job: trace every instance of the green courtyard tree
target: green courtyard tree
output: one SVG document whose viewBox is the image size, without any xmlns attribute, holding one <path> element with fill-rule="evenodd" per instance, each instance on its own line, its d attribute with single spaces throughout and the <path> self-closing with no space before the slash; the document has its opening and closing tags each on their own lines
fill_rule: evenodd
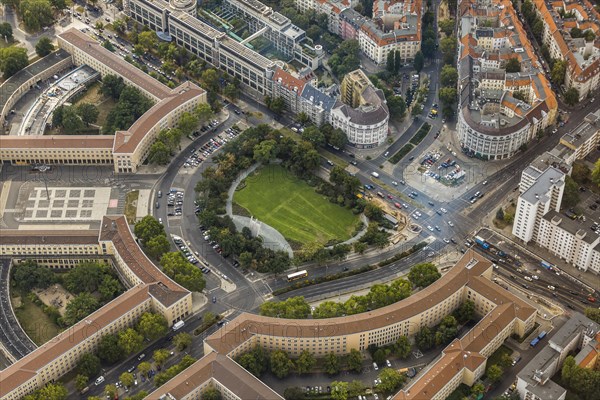
<svg viewBox="0 0 600 400">
<path fill-rule="evenodd" d="M 433 333 L 429 327 L 423 326 L 415 336 L 415 341 L 417 346 L 420 350 L 425 351 L 431 349 L 434 345 L 434 337 Z"/>
<path fill-rule="evenodd" d="M 412 267 L 408 275 L 408 279 L 414 286 L 423 288 L 428 286 L 434 282 L 442 276 L 435 265 L 431 263 L 421 263 L 423 264 L 418 264 Z"/>
<path fill-rule="evenodd" d="M 77 113 L 80 117 L 83 123 L 87 126 L 96 123 L 99 115 L 99 111 L 97 107 L 90 103 L 83 103 L 77 106 Z"/>
<path fill-rule="evenodd" d="M 474 317 L 475 311 L 475 306 L 474 302 L 470 300 L 467 300 L 461 304 L 456 310 L 454 314 L 459 322 L 464 323 L 468 322 Z M 503 214 L 502 217 L 503 219 Z"/>
<path fill-rule="evenodd" d="M 125 84 L 122 77 L 111 74 L 108 74 L 102 78 L 102 85 L 100 89 L 103 94 L 111 97 L 116 100 L 118 100 L 125 86 Z"/>
<path fill-rule="evenodd" d="M 222 396 L 220 392 L 215 388 L 214 387 L 210 387 L 203 392 L 201 396 L 201 400 L 222 400 Z"/>
<path fill-rule="evenodd" d="M 456 320 L 453 316 L 449 315 L 444 318 L 438 327 L 435 336 L 435 344 L 439 346 L 439 345 L 446 344 L 453 340 L 457 336 L 458 330 L 457 328 L 458 324 Z"/>
<path fill-rule="evenodd" d="M 281 379 L 287 377 L 292 369 L 294 368 L 294 364 L 285 351 L 280 350 L 276 350 L 271 352 L 270 359 L 271 372 L 276 376 Z"/>
<path fill-rule="evenodd" d="M 153 340 L 165 335 L 168 331 L 168 325 L 167 321 L 161 314 L 146 312 L 140 318 L 137 327 L 137 331 L 141 334 L 146 338 Z"/>
<path fill-rule="evenodd" d="M 513 73 L 520 72 L 521 70 L 521 66 L 518 58 L 514 57 L 512 58 L 511 58 L 506 62 L 505 69 L 507 73 Z"/>
<path fill-rule="evenodd" d="M 182 332 L 174 336 L 173 341 L 178 351 L 181 351 L 187 348 L 191 345 L 192 341 L 192 339 L 191 335 L 185 332 Z"/>
<path fill-rule="evenodd" d="M 305 374 L 311 372 L 314 367 L 316 363 L 316 360 L 312 353 L 307 349 L 304 349 L 301 353 L 295 363 L 296 371 L 300 374 Z"/>
<path fill-rule="evenodd" d="M 339 373 L 340 369 L 340 363 L 339 358 L 335 353 L 331 352 L 331 353 L 327 354 L 324 360 L 324 362 L 323 367 L 325 372 L 329 375 L 335 375 Z"/>
<path fill-rule="evenodd" d="M 7 79 L 27 66 L 29 62 L 26 49 L 19 47 L 11 46 L 0 50 L 0 70 L 2 70 L 4 79 Z"/>
<path fill-rule="evenodd" d="M 95 355 L 91 353 L 84 353 L 80 359 L 77 365 L 77 370 L 79 374 L 88 377 L 92 376 L 93 377 L 99 374 L 101 367 L 100 359 Z"/>
<path fill-rule="evenodd" d="M 72 325 L 86 317 L 94 311 L 98 309 L 100 305 L 98 301 L 95 297 L 88 293 L 81 293 L 73 298 L 67 305 L 65 310 L 65 314 L 63 318 L 66 324 Z M 90 373 L 88 376 L 92 376 Z"/>
<path fill-rule="evenodd" d="M 54 46 L 49 38 L 45 36 L 42 36 L 37 43 L 35 47 L 36 54 L 40 57 L 43 57 L 49 54 L 54 50 Z"/>
<path fill-rule="evenodd" d="M 25 261 L 14 266 L 11 270 L 12 279 L 15 283 L 18 289 L 24 292 L 29 292 L 34 288 L 45 289 L 55 282 L 56 278 L 55 274 L 48 268 L 40 267 L 35 261 Z"/>
<path fill-rule="evenodd" d="M 132 328 L 127 328 L 119 333 L 119 346 L 123 351 L 127 355 L 134 353 L 140 350 L 143 346 L 144 337 Z"/>
</svg>

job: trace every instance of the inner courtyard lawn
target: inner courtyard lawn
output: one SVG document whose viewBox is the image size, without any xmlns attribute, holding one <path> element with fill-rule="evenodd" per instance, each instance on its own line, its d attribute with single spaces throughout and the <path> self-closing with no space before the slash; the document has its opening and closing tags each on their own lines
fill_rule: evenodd
<svg viewBox="0 0 600 400">
<path fill-rule="evenodd" d="M 333 239 L 344 241 L 351 237 L 360 218 L 347 209 L 329 202 L 327 198 L 319 194 L 305 182 L 298 178 L 282 167 L 277 165 L 269 165 L 258 170 L 246 179 L 246 187 L 235 192 L 234 201 L 249 211 L 251 215 L 278 230 L 286 239 L 302 243 L 317 241 L 325 243 Z"/>
</svg>

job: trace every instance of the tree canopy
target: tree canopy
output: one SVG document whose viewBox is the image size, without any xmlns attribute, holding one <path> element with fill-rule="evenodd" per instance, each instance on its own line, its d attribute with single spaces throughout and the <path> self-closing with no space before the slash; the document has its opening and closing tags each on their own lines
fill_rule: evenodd
<svg viewBox="0 0 600 400">
<path fill-rule="evenodd" d="M 428 286 L 435 281 L 441 277 L 441 275 L 434 264 L 430 263 L 421 263 L 423 264 L 418 264 L 412 267 L 408 275 L 408 279 L 414 286 L 423 288 Z"/>
<path fill-rule="evenodd" d="M 4 79 L 8 79 L 13 75 L 26 67 L 29 63 L 26 49 L 19 47 L 11 46 L 6 48 L 0 49 L 0 70 L 2 70 Z"/>
<path fill-rule="evenodd" d="M 37 43 L 35 47 L 36 54 L 40 57 L 43 57 L 49 54 L 54 50 L 54 46 L 49 38 L 45 36 L 42 36 Z"/>
</svg>

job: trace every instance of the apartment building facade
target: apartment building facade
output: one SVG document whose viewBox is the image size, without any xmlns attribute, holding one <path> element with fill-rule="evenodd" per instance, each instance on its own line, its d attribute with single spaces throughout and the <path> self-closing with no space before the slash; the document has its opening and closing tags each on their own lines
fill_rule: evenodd
<svg viewBox="0 0 600 400">
<path fill-rule="evenodd" d="M 459 47 L 458 68 L 459 74 L 457 131 L 463 152 L 487 160 L 496 160 L 510 158 L 556 121 L 558 104 L 536 54 L 531 45 L 510 1 L 506 0 L 496 0 L 491 3 L 483 1 L 461 2 L 461 21 L 459 25 Z M 518 59 L 522 71 L 507 73 L 504 69 L 510 59 Z"/>
<path fill-rule="evenodd" d="M 248 314 L 243 314 L 206 339 L 204 343 L 205 358 L 200 360 L 184 372 L 151 394 L 151 398 L 195 399 L 212 384 L 212 380 L 224 371 L 215 365 L 234 362 L 225 369 L 237 371 L 238 378 L 244 385 L 253 375 L 240 368 L 233 360 L 241 354 L 252 349 L 257 344 L 268 350 L 282 349 L 295 358 L 304 350 L 308 350 L 317 357 L 333 352 L 340 355 L 346 354 L 350 349 L 365 350 L 370 344 L 385 345 L 393 342 L 401 335 L 413 336 L 423 326 L 433 326 L 468 298 L 474 301 L 477 314 L 484 318 L 463 338 L 454 340 L 433 363 L 428 366 L 404 389 L 395 395 L 393 399 L 442 399 L 462 383 L 472 385 L 484 373 L 487 359 L 502 343 L 511 334 L 523 335 L 534 326 L 536 310 L 491 282 L 492 264 L 476 253 L 470 250 L 444 278 L 408 298 L 387 307 L 352 316 L 319 320 L 284 320 Z M 227 388 L 217 387 L 224 396 L 230 394 L 222 390 L 234 391 L 232 398 L 243 398 L 239 388 L 226 384 Z M 251 382 L 254 391 L 265 389 L 262 382 Z M 256 392 L 245 393 L 247 399 L 256 397 Z M 206 374 L 209 365 L 213 365 L 214 371 Z"/>
<path fill-rule="evenodd" d="M 578 90 L 581 101 L 600 87 L 600 42 L 596 36 L 600 28 L 600 14 L 589 0 L 574 1 L 570 0 L 556 1 L 551 2 L 546 0 L 534 0 L 535 11 L 543 24 L 542 43 L 548 47 L 551 58 L 567 61 L 567 68 L 564 83 L 565 88 L 574 88 Z M 588 40 L 584 37 L 574 37 L 571 32 L 575 27 L 584 33 L 589 30 L 595 34 L 593 40 Z"/>
</svg>

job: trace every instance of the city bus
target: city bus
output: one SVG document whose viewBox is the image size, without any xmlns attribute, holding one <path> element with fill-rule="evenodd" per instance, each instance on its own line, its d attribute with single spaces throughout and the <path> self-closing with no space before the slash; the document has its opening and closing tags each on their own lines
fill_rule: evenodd
<svg viewBox="0 0 600 400">
<path fill-rule="evenodd" d="M 308 272 L 305 270 L 301 270 L 303 271 L 300 271 L 287 275 L 287 279 L 289 282 L 306 277 L 308 276 Z"/>
</svg>

